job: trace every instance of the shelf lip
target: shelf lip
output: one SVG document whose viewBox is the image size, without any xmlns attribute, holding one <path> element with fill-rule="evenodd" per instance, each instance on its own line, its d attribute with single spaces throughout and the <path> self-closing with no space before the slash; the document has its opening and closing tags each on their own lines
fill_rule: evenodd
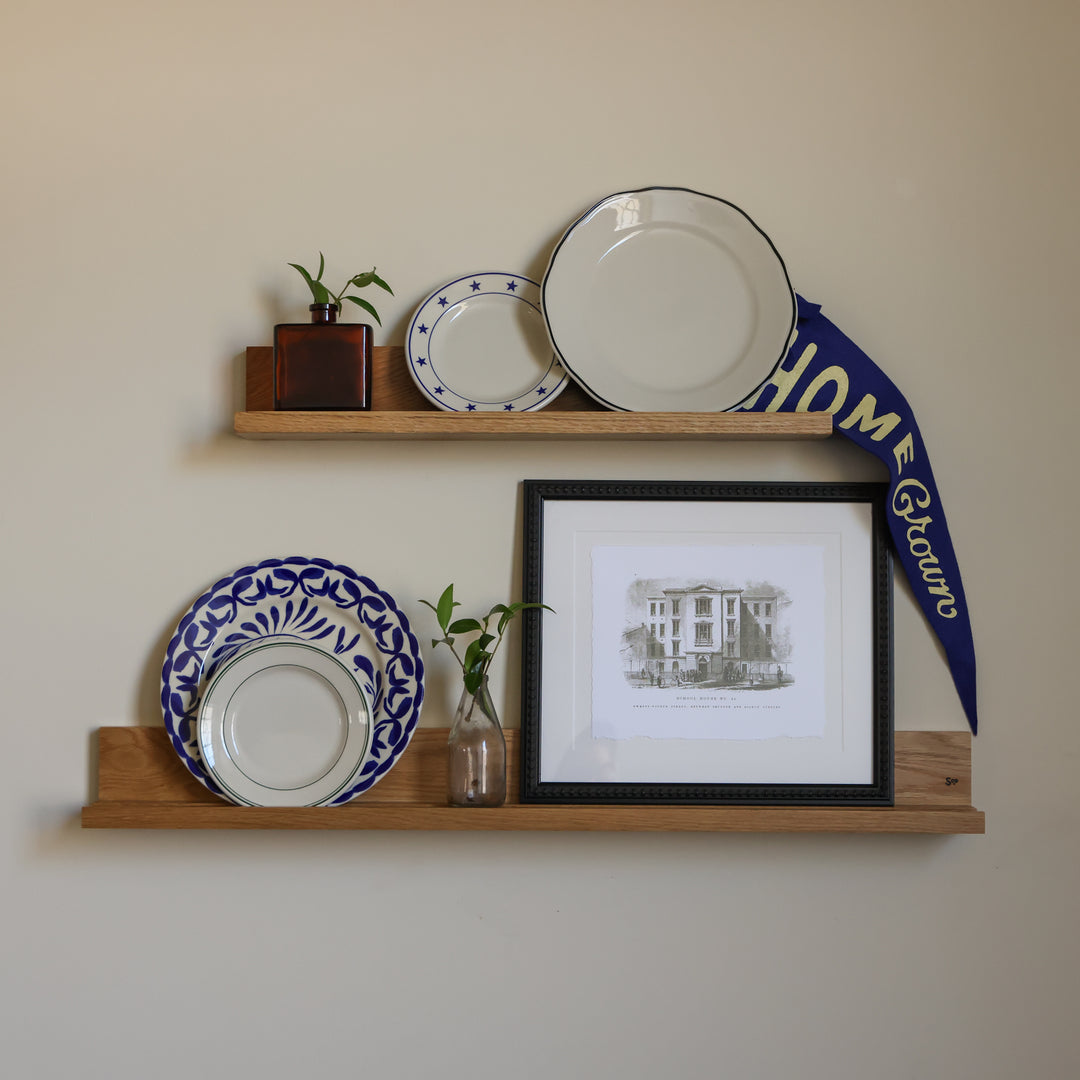
<svg viewBox="0 0 1080 1080">
<path fill-rule="evenodd" d="M 128 829 L 337 830 L 682 832 L 875 833 L 959 834 L 985 832 L 984 815 L 971 807 L 970 733 L 957 731 L 902 731 L 895 733 L 896 803 L 891 807 L 830 806 L 807 804 L 744 805 L 740 804 L 520 803 L 516 779 L 520 768 L 519 729 L 507 728 L 508 800 L 502 808 L 453 808 L 446 805 L 446 728 L 420 728 L 414 733 L 409 750 L 373 790 L 342 806 L 306 808 L 237 807 L 221 799 L 196 782 L 182 765 L 162 725 L 99 728 L 96 801 L 81 811 L 84 828 Z"/>
<path fill-rule="evenodd" d="M 513 804 L 491 809 L 381 803 L 309 808 L 238 807 L 229 805 L 124 801 L 99 801 L 82 809 L 83 828 L 172 829 L 307 829 L 332 830 L 690 832 L 977 834 L 985 833 L 985 814 L 973 808 L 890 808 L 753 806 L 561 805 Z"/>
<path fill-rule="evenodd" d="M 700 439 L 769 440 L 827 438 L 832 434 L 832 414 L 783 412 L 745 413 L 626 412 L 555 410 L 511 415 L 500 413 L 458 413 L 431 411 L 319 412 L 283 411 L 239 411 L 234 414 L 234 433 L 245 438 L 309 439 L 322 438 L 507 438 L 665 439 L 670 440 Z"/>
</svg>

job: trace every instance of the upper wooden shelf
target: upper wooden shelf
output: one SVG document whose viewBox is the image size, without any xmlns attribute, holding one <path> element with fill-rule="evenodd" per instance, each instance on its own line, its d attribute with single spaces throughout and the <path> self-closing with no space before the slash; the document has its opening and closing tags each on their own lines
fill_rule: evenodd
<svg viewBox="0 0 1080 1080">
<path fill-rule="evenodd" d="M 895 806 L 888 808 L 789 806 L 636 805 L 540 805 L 519 803 L 519 732 L 507 729 L 508 791 L 506 806 L 498 808 L 453 808 L 445 805 L 447 729 L 419 729 L 395 767 L 373 789 L 344 806 L 307 808 L 255 808 L 230 805 L 203 788 L 187 772 L 170 745 L 163 727 L 107 727 L 99 730 L 97 799 L 82 811 L 82 827 L 141 829 L 288 829 L 518 831 L 615 831 L 882 833 L 960 834 L 985 832 L 984 814 L 971 806 L 970 735 L 962 732 L 896 732 Z"/>
<path fill-rule="evenodd" d="M 642 439 L 665 440 L 698 439 L 769 440 L 827 438 L 832 432 L 832 416 L 824 413 L 633 413 L 606 410 L 572 384 L 542 410 L 532 413 L 455 413 L 436 410 L 425 400 L 408 375 L 403 347 L 378 346 L 373 349 L 372 408 L 371 412 L 277 411 L 273 409 L 273 347 L 248 347 L 246 362 L 246 409 L 234 415 L 235 434 L 248 438 L 336 439 L 341 438 L 517 438 Z"/>
</svg>

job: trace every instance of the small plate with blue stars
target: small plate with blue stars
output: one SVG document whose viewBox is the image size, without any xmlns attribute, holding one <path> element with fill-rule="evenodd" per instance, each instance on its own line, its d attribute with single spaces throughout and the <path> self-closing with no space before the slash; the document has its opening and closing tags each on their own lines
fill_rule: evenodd
<svg viewBox="0 0 1080 1080">
<path fill-rule="evenodd" d="M 411 321 L 405 343 L 408 371 L 424 397 L 441 410 L 456 412 L 533 412 L 542 408 L 565 388 L 569 377 L 552 349 L 541 310 L 539 284 L 519 274 L 487 272 L 461 277 L 432 292 L 418 308 Z"/>
</svg>

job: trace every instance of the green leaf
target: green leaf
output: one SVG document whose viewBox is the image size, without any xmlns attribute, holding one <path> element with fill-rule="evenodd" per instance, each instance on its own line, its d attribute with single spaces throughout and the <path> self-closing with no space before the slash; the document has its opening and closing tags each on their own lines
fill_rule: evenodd
<svg viewBox="0 0 1080 1080">
<path fill-rule="evenodd" d="M 498 603 L 493 606 L 489 612 L 488 615 L 489 618 L 497 612 L 503 613 L 507 612 L 507 608 L 505 604 Z"/>
<path fill-rule="evenodd" d="M 323 274 L 325 266 L 325 262 L 324 257 L 322 251 L 319 252 L 320 258 L 319 270 L 316 279 L 317 281 L 321 281 Z"/>
<path fill-rule="evenodd" d="M 457 634 L 481 630 L 481 624 L 475 619 L 467 618 L 458 620 L 449 626 L 447 632 Z"/>
<path fill-rule="evenodd" d="M 311 288 L 316 304 L 327 304 L 334 303 L 336 300 L 325 286 L 317 280 L 311 282 Z"/>
<path fill-rule="evenodd" d="M 375 272 L 374 267 L 371 273 L 371 278 L 372 282 L 392 295 L 394 295 L 390 286 L 380 277 Z"/>
<path fill-rule="evenodd" d="M 313 279 L 307 270 L 299 264 L 289 263 L 288 265 L 298 271 L 304 278 L 309 285 L 312 283 Z"/>
<path fill-rule="evenodd" d="M 492 654 L 481 647 L 479 641 L 473 641 L 467 649 L 462 663 L 463 671 L 469 672 L 474 671 L 483 674 L 492 659 Z"/>
<path fill-rule="evenodd" d="M 288 265 L 295 269 L 302 275 L 312 294 L 313 299 L 315 303 L 326 302 L 320 300 L 318 294 L 317 289 L 323 288 L 311 276 L 309 272 L 301 264 L 289 263 Z"/>
<path fill-rule="evenodd" d="M 368 312 L 374 319 L 381 327 L 381 321 L 375 308 L 368 302 L 356 296 L 349 295 L 343 298 L 356 304 Z"/>
<path fill-rule="evenodd" d="M 521 611 L 533 609 L 543 609 L 554 612 L 554 610 L 547 605 L 541 603 L 525 602 L 516 602 L 503 609 L 504 613 L 500 619 L 498 626 L 500 638 L 509 624 Z"/>
<path fill-rule="evenodd" d="M 371 285 L 373 281 L 373 272 L 368 272 L 356 276 L 351 279 L 350 283 L 358 288 L 365 288 Z"/>
<path fill-rule="evenodd" d="M 476 662 L 478 656 L 482 653 L 483 649 L 479 642 L 479 638 L 469 643 L 465 652 L 463 662 L 466 669 L 472 669 Z"/>
<path fill-rule="evenodd" d="M 466 691 L 473 696 L 478 690 L 482 682 L 483 674 L 474 672 L 467 672 L 464 676 L 464 684 Z"/>
<path fill-rule="evenodd" d="M 483 650 L 487 650 L 492 643 L 496 641 L 496 637 L 489 633 L 485 633 L 477 640 Z"/>
<path fill-rule="evenodd" d="M 441 629 L 443 630 L 444 634 L 448 631 L 449 624 L 454 606 L 460 606 L 454 603 L 453 592 L 454 587 L 452 582 L 443 592 L 438 601 L 436 609 L 437 618 Z"/>
</svg>

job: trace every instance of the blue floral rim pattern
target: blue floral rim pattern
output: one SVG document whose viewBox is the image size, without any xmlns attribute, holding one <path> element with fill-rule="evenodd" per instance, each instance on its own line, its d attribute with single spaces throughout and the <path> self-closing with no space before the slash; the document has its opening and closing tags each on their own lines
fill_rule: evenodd
<svg viewBox="0 0 1080 1080">
<path fill-rule="evenodd" d="M 181 620 L 167 648 L 161 676 L 161 703 L 165 726 L 174 749 L 193 776 L 209 790 L 228 798 L 204 768 L 198 746 L 198 715 L 205 686 L 223 661 L 258 639 L 293 639 L 315 644 L 345 663 L 362 685 L 372 705 L 374 726 L 367 755 L 357 782 L 330 803 L 345 803 L 370 788 L 390 769 L 407 746 L 418 723 L 424 695 L 424 668 L 419 643 L 391 595 L 349 567 L 323 559 L 292 556 L 270 559 L 238 569 L 201 594 Z"/>
</svg>

